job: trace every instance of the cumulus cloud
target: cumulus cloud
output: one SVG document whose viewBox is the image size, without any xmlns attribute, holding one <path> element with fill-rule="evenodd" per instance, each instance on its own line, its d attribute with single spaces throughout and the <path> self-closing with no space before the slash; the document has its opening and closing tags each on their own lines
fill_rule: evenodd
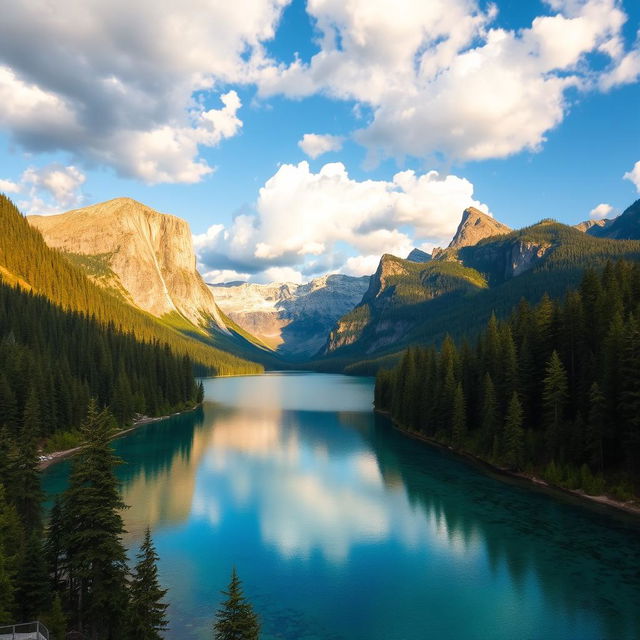
<svg viewBox="0 0 640 640">
<path fill-rule="evenodd" d="M 631 181 L 635 186 L 637 191 L 640 193 L 640 161 L 638 161 L 631 170 L 623 175 L 623 179 Z"/>
<path fill-rule="evenodd" d="M 344 139 L 343 137 L 326 134 L 322 135 L 309 133 L 304 135 L 302 139 L 297 143 L 305 154 L 314 159 L 330 151 L 338 151 L 342 149 Z"/>
<path fill-rule="evenodd" d="M 20 185 L 13 181 L 5 179 L 0 179 L 0 192 L 7 194 L 8 193 L 18 193 L 20 190 Z"/>
<path fill-rule="evenodd" d="M 52 7 L 35 0 L 4 5 L 0 27 L 0 126 L 10 131 L 13 139 L 32 152 L 64 150 L 89 163 L 113 166 L 120 174 L 151 182 L 196 182 L 212 170 L 198 154 L 200 146 L 213 146 L 239 132 L 241 122 L 237 115 L 241 105 L 236 91 L 219 92 L 221 85 L 245 80 L 264 54 L 260 43 L 273 37 L 277 21 L 287 0 L 247 0 L 238 4 L 190 0 L 169 6 L 156 0 L 141 0 L 136 2 L 91 0 L 79 4 L 73 0 L 61 0 Z M 208 108 L 205 99 L 218 95 L 223 107 Z"/>
<path fill-rule="evenodd" d="M 312 275 L 329 270 L 361 275 L 372 272 L 381 254 L 386 252 L 404 256 L 417 244 L 425 248 L 448 242 L 456 228 L 464 208 L 474 206 L 486 212 L 489 208 L 473 198 L 473 185 L 466 179 L 453 175 L 442 175 L 435 171 L 419 174 L 412 171 L 398 172 L 391 181 L 371 180 L 359 181 L 351 178 L 342 163 L 327 163 L 315 174 L 306 161 L 296 165 L 284 164 L 260 189 L 254 212 L 239 213 L 228 228 L 220 224 L 211 226 L 205 233 L 193 237 L 203 271 L 231 270 L 237 273 L 260 274 L 258 279 L 285 279 L 298 281 L 298 274 Z"/>
<path fill-rule="evenodd" d="M 482 10 L 474 0 L 401 0 L 391 3 L 384 0 L 355 0 L 345 3 L 328 0 L 309 0 L 307 8 L 321 34 L 321 49 L 307 64 L 298 59 L 288 65 L 272 65 L 261 68 L 258 80 L 261 93 L 266 96 L 280 93 L 297 98 L 319 92 L 370 107 L 372 121 L 354 137 L 369 148 L 372 158 L 378 155 L 423 157 L 442 152 L 452 159 L 469 160 L 504 157 L 525 149 L 538 150 L 548 131 L 561 122 L 568 108 L 567 89 L 589 90 L 598 87 L 598 77 L 603 78 L 601 88 L 630 81 L 636 72 L 637 60 L 625 51 L 620 30 L 626 19 L 617 0 L 549 0 L 551 14 L 535 18 L 529 28 L 516 31 L 494 27 L 498 10 L 492 3 Z M 601 72 L 589 67 L 588 53 L 600 52 L 609 62 Z"/>
<path fill-rule="evenodd" d="M 604 219 L 613 211 L 613 207 L 609 204 L 605 203 L 601 203 L 591 210 L 589 215 L 590 219 L 595 220 L 600 220 Z"/>
<path fill-rule="evenodd" d="M 73 165 L 64 166 L 58 163 L 52 163 L 43 167 L 29 167 L 23 172 L 18 182 L 7 180 L 0 180 L 0 191 L 11 193 L 20 194 L 23 198 L 17 203 L 26 214 L 52 214 L 80 206 L 84 200 L 84 196 L 81 190 L 86 178 L 83 172 Z"/>
</svg>

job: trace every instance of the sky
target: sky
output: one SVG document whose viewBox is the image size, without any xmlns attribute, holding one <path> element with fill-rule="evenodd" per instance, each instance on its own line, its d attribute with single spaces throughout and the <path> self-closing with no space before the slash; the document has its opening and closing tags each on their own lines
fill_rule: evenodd
<svg viewBox="0 0 640 640">
<path fill-rule="evenodd" d="M 348 0 L 182 0 L 180 4 L 166 0 L 7 0 L 0 23 L 0 188 L 26 213 L 52 214 L 119 197 L 132 197 L 160 211 L 177 215 L 190 222 L 200 269 L 207 281 L 304 281 L 330 271 L 358 275 L 373 273 L 383 252 L 404 256 L 415 246 L 426 250 L 449 243 L 465 207 L 474 205 L 515 229 L 548 217 L 567 223 L 618 215 L 640 195 L 640 3 L 636 0 Z"/>
</svg>

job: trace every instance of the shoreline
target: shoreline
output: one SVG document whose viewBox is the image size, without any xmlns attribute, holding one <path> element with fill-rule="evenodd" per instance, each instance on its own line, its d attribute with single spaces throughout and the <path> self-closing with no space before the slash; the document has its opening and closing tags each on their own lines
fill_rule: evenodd
<svg viewBox="0 0 640 640">
<path fill-rule="evenodd" d="M 119 438 L 135 430 L 144 425 L 159 422 L 175 416 L 180 415 L 194 411 L 203 404 L 199 403 L 192 407 L 181 411 L 162 416 L 153 417 L 145 416 L 133 421 L 132 425 L 113 434 L 109 439 L 112 440 Z M 85 446 L 83 444 L 70 449 L 52 452 L 47 454 L 42 454 L 47 456 L 45 460 L 40 460 L 38 464 L 38 470 L 41 471 L 55 464 L 60 461 L 70 457 L 76 454 Z"/>
<path fill-rule="evenodd" d="M 499 467 L 473 454 L 457 450 L 426 435 L 406 429 L 394 420 L 388 412 L 379 410 L 374 408 L 374 412 L 387 417 L 391 422 L 393 429 L 405 436 L 444 450 L 460 458 L 485 472 L 503 479 L 508 479 L 528 488 L 544 492 L 556 498 L 562 497 L 574 499 L 572 501 L 588 507 L 599 507 L 601 511 L 606 511 L 610 516 L 614 511 L 617 515 L 626 514 L 640 519 L 640 504 L 620 501 L 605 495 L 590 495 L 581 490 L 576 490 L 552 484 L 536 476 L 520 472 L 511 471 L 505 468 Z"/>
</svg>

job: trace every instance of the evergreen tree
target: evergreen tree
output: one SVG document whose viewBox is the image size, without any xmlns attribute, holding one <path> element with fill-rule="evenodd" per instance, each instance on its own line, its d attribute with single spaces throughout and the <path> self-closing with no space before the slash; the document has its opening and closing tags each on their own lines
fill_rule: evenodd
<svg viewBox="0 0 640 640">
<path fill-rule="evenodd" d="M 64 534 L 64 518 L 62 510 L 62 504 L 60 498 L 56 497 L 50 513 L 47 535 L 44 547 L 44 552 L 53 588 L 57 589 L 61 580 L 65 561 L 64 554 L 65 545 Z"/>
<path fill-rule="evenodd" d="M 603 469 L 604 460 L 603 453 L 603 442 L 605 426 L 605 414 L 606 408 L 605 399 L 597 382 L 593 382 L 590 389 L 589 396 L 589 408 L 586 439 L 586 447 L 589 460 L 592 470 L 600 473 Z"/>
<path fill-rule="evenodd" d="M 12 615 L 15 604 L 14 570 L 15 566 L 15 547 L 17 540 L 19 527 L 17 517 L 11 505 L 6 502 L 4 488 L 0 483 L 0 624 L 7 624 L 12 621 Z M 13 554 L 9 551 L 13 548 Z"/>
<path fill-rule="evenodd" d="M 251 606 L 244 596 L 240 580 L 234 566 L 228 590 L 222 592 L 227 598 L 217 612 L 214 627 L 214 640 L 258 640 L 260 629 L 258 619 Z"/>
<path fill-rule="evenodd" d="M 137 557 L 137 562 L 130 585 L 129 628 L 129 639 L 134 640 L 158 640 L 162 638 L 161 632 L 167 629 L 166 609 L 169 606 L 162 601 L 168 591 L 160 588 L 157 567 L 158 556 L 153 545 L 149 528 L 147 527 L 142 545 Z"/>
<path fill-rule="evenodd" d="M 53 599 L 52 605 L 50 610 L 43 620 L 50 634 L 50 640 L 63 640 L 66 638 L 67 622 L 62 606 L 60 595 L 56 593 Z"/>
<path fill-rule="evenodd" d="M 127 572 L 125 551 L 122 542 L 124 530 L 120 512 L 124 507 L 119 491 L 119 485 L 113 470 L 120 462 L 109 443 L 113 421 L 107 410 L 98 411 L 95 400 L 91 400 L 82 430 L 86 443 L 79 455 L 74 459 L 68 487 L 63 497 L 63 508 L 65 527 L 64 537 L 68 562 L 69 586 L 73 616 L 81 631 L 89 633 L 92 638 L 114 640 L 122 638 L 123 614 L 127 607 L 126 576 Z"/>
<path fill-rule="evenodd" d="M 15 461 L 10 462 L 14 465 L 13 484 L 12 489 L 13 499 L 25 530 L 30 531 L 34 530 L 40 532 L 42 525 L 41 506 L 43 495 L 40 484 L 40 474 L 38 469 L 37 446 L 36 436 L 32 429 L 31 423 L 27 421 L 19 439 L 19 446 L 15 452 Z M 26 410 L 25 415 L 29 414 Z"/>
<path fill-rule="evenodd" d="M 454 446 L 459 447 L 463 445 L 464 440 L 466 433 L 466 423 L 465 400 L 462 384 L 458 383 L 454 395 L 452 415 L 452 439 Z"/>
<path fill-rule="evenodd" d="M 522 468 L 524 448 L 523 414 L 522 407 L 517 394 L 514 392 L 509 403 L 505 419 L 503 455 L 505 464 L 511 469 L 518 470 Z"/>
<path fill-rule="evenodd" d="M 557 352 L 554 350 L 547 364 L 545 377 L 543 383 L 544 388 L 543 396 L 544 423 L 548 444 L 552 452 L 559 451 L 562 445 L 564 422 L 564 410 L 567 399 L 568 385 L 566 372 Z"/>
<path fill-rule="evenodd" d="M 16 583 L 16 594 L 18 619 L 24 621 L 37 620 L 41 614 L 47 611 L 50 605 L 51 597 L 49 578 L 41 541 L 39 533 L 32 531 L 27 540 L 20 562 Z"/>
</svg>

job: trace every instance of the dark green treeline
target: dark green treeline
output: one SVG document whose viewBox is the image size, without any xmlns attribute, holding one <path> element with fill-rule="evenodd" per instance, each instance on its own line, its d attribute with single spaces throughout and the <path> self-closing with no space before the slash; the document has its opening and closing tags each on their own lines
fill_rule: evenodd
<svg viewBox="0 0 640 640">
<path fill-rule="evenodd" d="M 540 474 L 552 483 L 592 493 L 610 492 L 625 499 L 640 489 L 640 264 L 623 261 L 607 265 L 601 274 L 587 269 L 578 290 L 569 292 L 561 303 L 545 296 L 535 308 L 523 300 L 504 323 L 493 318 L 472 346 L 466 340 L 457 346 L 448 336 L 438 351 L 433 347 L 408 349 L 397 368 L 377 374 L 375 407 L 388 412 L 399 425 L 506 468 Z"/>
<path fill-rule="evenodd" d="M 104 325 L 82 314 L 61 309 L 44 298 L 3 284 L 0 279 L 0 428 L 4 433 L 4 439 L 19 440 L 24 429 L 39 441 L 78 427 L 86 414 L 90 396 L 94 397 L 100 406 L 108 406 L 120 425 L 128 424 L 134 413 L 161 415 L 191 406 L 197 401 L 199 389 L 194 380 L 192 363 L 187 356 L 176 355 L 169 347 L 158 342 L 143 342 L 136 340 L 133 334 L 120 332 L 112 324 Z"/>
</svg>

